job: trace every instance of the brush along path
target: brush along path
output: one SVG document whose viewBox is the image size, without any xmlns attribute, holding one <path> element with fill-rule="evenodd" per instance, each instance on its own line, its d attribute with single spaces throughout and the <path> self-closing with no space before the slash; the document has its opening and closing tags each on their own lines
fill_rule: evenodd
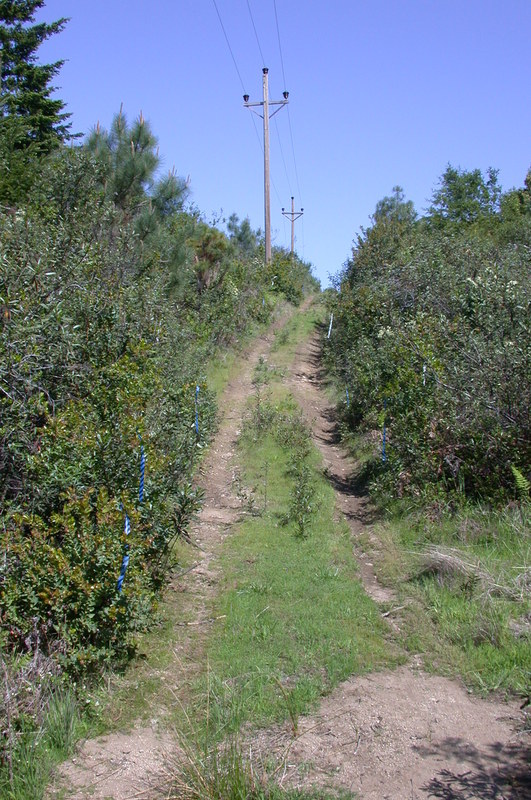
<svg viewBox="0 0 531 800">
<path fill-rule="evenodd" d="M 179 749 L 176 738 L 167 731 L 172 724 L 171 707 L 185 706 L 189 700 L 189 685 L 204 667 L 204 644 L 215 621 L 209 612 L 219 579 L 218 557 L 223 540 L 241 513 L 242 499 L 236 492 L 237 477 L 234 462 L 235 448 L 246 400 L 252 392 L 252 376 L 258 360 L 268 354 L 276 334 L 288 321 L 293 311 L 287 310 L 271 325 L 267 332 L 252 342 L 219 400 L 221 416 L 218 430 L 202 465 L 198 481 L 205 494 L 201 512 L 191 531 L 191 538 L 197 545 L 195 566 L 174 580 L 168 591 L 167 601 L 175 628 L 170 634 L 171 657 L 156 670 L 150 663 L 135 676 L 135 666 L 127 680 L 128 691 L 121 691 L 123 705 L 134 704 L 136 695 L 148 694 L 148 707 L 136 721 L 125 709 L 124 726 L 133 730 L 122 730 L 85 742 L 72 760 L 63 765 L 55 785 L 50 789 L 49 796 L 80 800 L 125 800 L 154 797 L 165 783 L 167 763 Z M 119 726 L 121 710 L 117 709 L 117 722 Z M 149 642 L 142 647 L 149 649 Z"/>
<path fill-rule="evenodd" d="M 417 658 L 408 666 L 347 680 L 322 701 L 318 714 L 300 719 L 296 738 L 289 748 L 283 782 L 285 786 L 307 787 L 312 786 L 341 788 L 353 792 L 363 800 L 418 800 L 422 798 L 444 798 L 448 800 L 521 800 L 531 797 L 531 789 L 525 733 L 518 733 L 522 718 L 516 705 L 473 697 L 457 682 L 424 673 Z M 370 558 L 363 553 L 362 539 L 369 540 L 372 549 L 379 547 L 370 523 L 370 509 L 366 497 L 356 491 L 356 467 L 339 445 L 335 428 L 334 413 L 321 385 L 319 337 L 317 333 L 298 347 L 288 380 L 289 388 L 300 405 L 312 430 L 313 440 L 321 452 L 327 476 L 336 491 L 337 507 L 350 527 L 365 590 L 378 603 L 393 603 L 393 593 L 379 584 Z M 398 616 L 392 625 L 399 638 L 400 620 Z"/>
</svg>

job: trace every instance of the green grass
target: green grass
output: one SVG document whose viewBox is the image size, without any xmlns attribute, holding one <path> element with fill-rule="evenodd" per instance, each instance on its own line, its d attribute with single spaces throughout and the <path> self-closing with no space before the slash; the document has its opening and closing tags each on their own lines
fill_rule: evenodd
<svg viewBox="0 0 531 800">
<path fill-rule="evenodd" d="M 230 379 L 237 373 L 238 363 L 238 356 L 233 350 L 220 353 L 217 358 L 210 361 L 206 371 L 206 381 L 209 388 L 219 398 Z"/>
<path fill-rule="evenodd" d="M 271 361 L 281 368 L 285 368 L 291 364 L 299 344 L 310 336 L 316 325 L 324 321 L 326 314 L 326 310 L 320 296 L 316 296 L 313 302 L 304 312 L 297 311 L 285 326 L 275 334 L 275 338 L 271 350 Z"/>
<path fill-rule="evenodd" d="M 219 398 L 227 384 L 230 380 L 236 377 L 241 366 L 242 354 L 252 339 L 269 327 L 270 321 L 265 324 L 257 324 L 250 328 L 234 347 L 229 350 L 221 351 L 211 358 L 206 369 L 206 381 L 210 390 Z M 268 305 L 274 305 L 273 317 L 278 317 L 287 309 L 293 308 L 274 293 L 269 293 L 267 297 Z M 283 327 L 277 335 L 282 336 Z M 291 322 L 284 327 L 290 327 Z"/>
<path fill-rule="evenodd" d="M 13 733 L 12 748 L 6 745 L 5 760 L 0 767 L 0 796 L 5 800 L 41 800 L 50 779 L 54 766 L 62 761 L 72 753 L 76 739 L 79 734 L 79 716 L 77 704 L 73 692 L 65 689 L 57 689 L 49 696 L 42 721 L 37 729 L 29 721 L 28 730 L 24 730 L 24 725 Z"/>
<path fill-rule="evenodd" d="M 418 514 L 393 519 L 381 526 L 379 533 L 385 544 L 379 556 L 383 577 L 400 593 L 400 603 L 410 604 L 405 611 L 406 624 L 404 628 L 408 649 L 422 653 L 426 664 L 436 670 L 452 675 L 460 675 L 468 685 L 483 692 L 499 690 L 521 693 L 530 691 L 531 639 L 529 623 L 531 615 L 529 588 L 531 581 L 531 539 L 528 507 L 495 511 L 478 508 L 463 510 L 456 514 L 432 521 Z"/>
<path fill-rule="evenodd" d="M 289 519 L 294 477 L 290 466 L 294 447 L 281 446 L 274 434 L 275 417 L 269 421 L 270 432 L 243 436 L 240 453 L 246 484 L 254 489 L 251 516 L 237 527 L 227 540 L 223 556 L 224 582 L 213 614 L 224 617 L 214 632 L 208 649 L 210 713 L 220 714 L 220 725 L 237 729 L 246 719 L 261 725 L 290 718 L 294 727 L 298 715 L 309 711 L 322 695 L 352 674 L 360 674 L 397 663 L 401 655 L 389 640 L 388 628 L 382 621 L 376 606 L 365 594 L 359 580 L 347 526 L 334 522 L 334 492 L 322 475 L 318 453 L 311 447 L 307 461 L 312 470 L 313 508 L 304 539 L 297 535 L 297 526 Z"/>
</svg>

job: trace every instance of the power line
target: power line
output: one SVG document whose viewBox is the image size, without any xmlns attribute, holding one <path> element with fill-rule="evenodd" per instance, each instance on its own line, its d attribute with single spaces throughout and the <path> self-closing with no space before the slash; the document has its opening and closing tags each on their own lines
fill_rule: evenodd
<svg viewBox="0 0 531 800">
<path fill-rule="evenodd" d="M 273 180 L 271 178 L 271 182 L 273 186 L 274 191 L 279 203 L 280 206 L 282 202 L 280 195 L 275 184 Z"/>
<path fill-rule="evenodd" d="M 299 193 L 299 197 L 302 202 L 302 192 L 301 192 L 297 166 L 297 162 L 295 153 L 293 134 L 289 106 L 288 108 L 288 121 L 292 151 L 297 188 Z M 276 27 L 282 73 L 285 89 L 287 85 L 284 67 L 284 63 L 280 32 L 277 9 L 276 0 L 273 0 Z"/>
<path fill-rule="evenodd" d="M 288 123 L 290 135 L 291 145 L 294 164 L 296 181 L 299 194 L 299 198 L 300 198 L 302 202 L 302 193 L 300 187 L 296 158 L 295 153 L 294 143 L 293 136 L 289 106 L 287 110 L 288 114 Z"/>
<path fill-rule="evenodd" d="M 281 41 L 280 30 L 276 0 L 273 0 L 274 13 L 281 66 L 282 75 L 285 89 L 287 87 L 282 46 Z M 298 173 L 297 162 L 295 154 L 294 140 L 291 122 L 290 110 L 288 106 L 287 110 L 288 114 L 288 121 L 291 145 L 294 167 L 296 181 L 299 197 L 302 202 L 302 195 Z M 285 166 L 285 162 L 279 136 L 279 143 L 280 145 L 282 158 Z M 304 249 L 304 224 L 303 226 L 303 251 Z M 292 194 L 291 187 L 290 185 L 290 194 Z M 288 178 L 288 185 L 290 184 L 289 177 Z"/>
<path fill-rule="evenodd" d="M 289 191 L 291 196 L 293 195 L 291 183 L 287 167 L 283 149 L 279 130 L 277 121 L 275 118 L 275 127 L 281 156 L 283 164 Z M 286 225 L 286 219 L 284 216 L 284 240 L 288 237 Z M 273 184 L 275 191 L 280 203 L 280 197 L 278 197 L 278 192 Z"/>
<path fill-rule="evenodd" d="M 262 140 L 258 131 L 257 124 L 253 114 L 251 117 L 253 125 L 258 142 L 260 150 L 263 156 L 264 149 Z M 279 192 L 273 179 L 270 178 L 272 186 L 278 201 L 280 206 L 282 202 Z"/>
<path fill-rule="evenodd" d="M 258 47 L 262 61 L 262 66 L 265 66 L 265 61 L 261 47 L 258 35 L 253 16 L 249 0 L 247 0 L 247 5 L 252 24 L 256 39 Z"/>
<path fill-rule="evenodd" d="M 242 87 L 243 92 L 247 92 L 244 84 L 233 52 L 218 8 L 216 0 L 212 0 L 224 35 L 229 51 L 231 56 L 239 79 Z"/>
<path fill-rule="evenodd" d="M 277 120 L 275 118 L 275 127 L 277 135 L 280 151 L 285 173 L 290 193 L 290 197 L 292 193 L 291 184 L 287 168 L 281 141 Z"/>
<path fill-rule="evenodd" d="M 216 0 L 212 0 L 214 6 L 220 23 L 221 28 L 235 68 L 243 91 L 245 94 L 246 89 L 231 46 L 217 5 Z M 261 139 L 256 126 L 256 122 L 253 117 L 252 120 L 253 126 L 259 147 L 263 154 L 263 148 Z"/>
<path fill-rule="evenodd" d="M 286 82 L 282 50 L 277 11 L 276 0 L 273 0 L 276 26 L 280 57 L 281 63 L 281 68 L 284 84 L 284 88 L 285 90 L 287 85 Z"/>
<path fill-rule="evenodd" d="M 256 121 L 253 116 L 251 117 L 256 136 L 258 141 L 259 147 L 263 155 L 263 144 L 258 131 Z"/>
</svg>

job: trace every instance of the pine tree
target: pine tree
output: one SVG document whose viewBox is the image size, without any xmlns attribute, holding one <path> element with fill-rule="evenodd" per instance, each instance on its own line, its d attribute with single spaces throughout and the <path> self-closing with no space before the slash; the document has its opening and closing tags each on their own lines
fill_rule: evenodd
<svg viewBox="0 0 531 800">
<path fill-rule="evenodd" d="M 68 20 L 64 17 L 52 23 L 35 23 L 35 11 L 44 6 L 44 0 L 0 0 L 0 51 L 1 72 L 0 95 L 0 119 L 13 117 L 23 121 L 25 126 L 25 137 L 17 139 L 17 149 L 37 143 L 41 152 L 47 152 L 68 138 L 70 125 L 66 121 L 70 115 L 63 112 L 64 102 L 51 97 L 54 88 L 50 83 L 63 65 L 63 60 L 44 65 L 36 63 L 36 51 L 43 42 L 63 29 Z"/>
<path fill-rule="evenodd" d="M 172 171 L 166 177 L 156 180 L 156 173 L 160 163 L 158 152 L 157 140 L 148 121 L 141 114 L 130 126 L 122 108 L 114 118 L 109 132 L 102 128 L 98 123 L 86 140 L 86 148 L 98 159 L 105 177 L 105 189 L 107 197 L 130 218 L 134 218 L 137 224 L 138 232 L 142 235 L 150 232 L 151 225 L 175 211 L 180 209 L 187 193 L 187 184 Z"/>
<path fill-rule="evenodd" d="M 122 212 L 122 218 L 127 222 L 132 222 L 141 247 L 140 270 L 144 270 L 152 264 L 164 262 L 172 285 L 179 285 L 182 276 L 178 275 L 186 257 L 183 237 L 172 232 L 172 222 L 178 212 L 182 212 L 184 202 L 188 193 L 188 184 L 173 171 L 160 178 L 156 178 L 160 162 L 156 137 L 153 133 L 150 124 L 141 113 L 130 126 L 122 108 L 113 120 L 109 131 L 97 125 L 86 139 L 85 147 L 98 164 L 105 196 Z"/>
</svg>

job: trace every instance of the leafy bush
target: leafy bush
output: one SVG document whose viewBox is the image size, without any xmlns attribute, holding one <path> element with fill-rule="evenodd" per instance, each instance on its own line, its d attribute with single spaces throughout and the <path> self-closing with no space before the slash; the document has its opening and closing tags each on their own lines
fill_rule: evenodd
<svg viewBox="0 0 531 800">
<path fill-rule="evenodd" d="M 275 248 L 271 262 L 266 267 L 266 277 L 273 291 L 283 294 L 287 300 L 297 305 L 302 301 L 304 295 L 311 291 L 315 291 L 319 286 L 319 282 L 311 275 L 310 265 L 302 261 L 296 254 L 292 255 L 281 248 Z"/>
</svg>

